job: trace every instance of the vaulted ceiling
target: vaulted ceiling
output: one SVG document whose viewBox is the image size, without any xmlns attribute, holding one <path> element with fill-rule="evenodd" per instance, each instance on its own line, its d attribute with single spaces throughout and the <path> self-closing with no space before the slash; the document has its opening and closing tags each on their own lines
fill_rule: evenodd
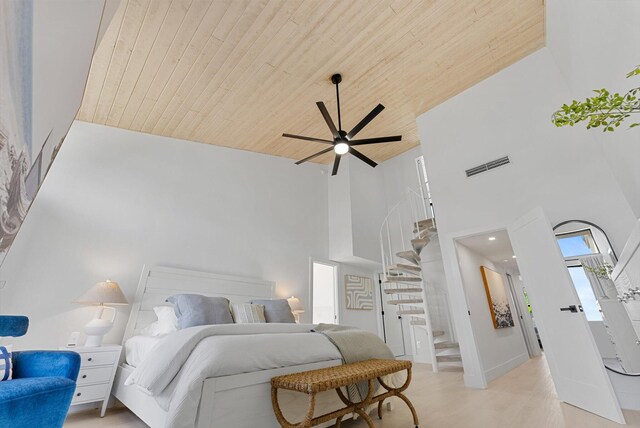
<svg viewBox="0 0 640 428">
<path fill-rule="evenodd" d="M 340 89 L 343 125 L 347 131 L 380 102 L 387 108 L 357 136 L 363 137 L 403 134 L 403 142 L 362 147 L 362 152 L 380 162 L 419 145 L 415 117 L 544 46 L 544 0 L 332 0 L 123 0 L 96 51 L 78 119 L 143 132 L 298 159 L 325 148 L 322 144 L 282 138 L 282 132 L 330 138 L 330 133 L 314 102 L 324 100 L 332 115 L 336 116 L 335 91 L 329 76 L 338 72 L 344 76 Z M 333 156 L 329 154 L 315 160 L 326 164 Z"/>
</svg>

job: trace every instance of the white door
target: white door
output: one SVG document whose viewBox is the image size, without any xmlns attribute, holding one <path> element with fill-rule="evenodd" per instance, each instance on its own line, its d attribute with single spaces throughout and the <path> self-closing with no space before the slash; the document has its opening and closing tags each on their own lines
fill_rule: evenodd
<svg viewBox="0 0 640 428">
<path fill-rule="evenodd" d="M 536 317 L 536 321 L 545 351 L 547 362 L 560 400 L 619 423 L 625 423 L 624 418 L 584 314 L 581 309 L 579 300 L 550 224 L 542 208 L 537 208 L 519 219 L 508 228 L 511 241 L 526 288 Z"/>
<path fill-rule="evenodd" d="M 397 314 L 398 306 L 389 304 L 392 296 L 383 292 L 383 286 L 380 278 L 378 281 L 378 289 L 382 303 L 382 313 L 381 313 L 383 324 L 382 324 L 385 343 L 386 343 L 396 357 L 405 355 L 404 332 L 402 322 L 402 317 Z"/>
</svg>

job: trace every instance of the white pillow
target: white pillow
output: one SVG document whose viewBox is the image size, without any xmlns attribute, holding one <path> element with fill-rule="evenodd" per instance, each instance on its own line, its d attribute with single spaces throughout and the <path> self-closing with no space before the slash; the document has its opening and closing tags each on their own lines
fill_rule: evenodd
<svg viewBox="0 0 640 428">
<path fill-rule="evenodd" d="M 158 320 L 141 330 L 140 334 L 147 336 L 158 336 L 168 334 L 178 330 L 178 321 L 173 307 L 169 306 L 157 306 L 153 308 Z"/>
<path fill-rule="evenodd" d="M 12 345 L 4 345 L 0 347 L 0 381 L 11 380 L 12 378 Z"/>
<path fill-rule="evenodd" d="M 260 305 L 245 303 L 239 304 L 231 303 L 231 307 L 232 313 L 235 323 L 241 324 L 246 323 L 266 323 L 265 315 L 264 310 L 264 306 Z"/>
</svg>

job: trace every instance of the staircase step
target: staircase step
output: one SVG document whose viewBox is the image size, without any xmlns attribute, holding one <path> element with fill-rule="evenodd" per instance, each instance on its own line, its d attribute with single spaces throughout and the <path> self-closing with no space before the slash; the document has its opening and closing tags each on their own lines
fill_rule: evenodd
<svg viewBox="0 0 640 428">
<path fill-rule="evenodd" d="M 388 277 L 392 277 L 392 278 L 405 276 L 409 276 L 414 277 L 419 275 L 419 273 L 414 273 L 416 274 L 404 272 L 394 272 L 396 271 L 390 272 L 389 271 L 386 273 Z"/>
<path fill-rule="evenodd" d="M 444 331 L 440 330 L 435 330 L 431 333 L 433 333 L 433 337 L 437 337 L 442 336 L 444 335 Z"/>
<path fill-rule="evenodd" d="M 410 287 L 406 288 L 400 288 L 386 289 L 384 290 L 385 294 L 406 294 L 421 293 L 423 289 L 422 288 L 414 287 Z"/>
<path fill-rule="evenodd" d="M 459 344 L 455 342 L 443 341 L 445 342 L 441 342 L 435 343 L 434 344 L 435 349 L 442 349 L 459 348 Z"/>
<path fill-rule="evenodd" d="M 402 264 L 398 263 L 398 264 L 388 266 L 387 269 L 388 272 L 402 272 L 416 274 L 420 274 L 421 270 L 422 270 L 421 267 L 417 266 Z"/>
<path fill-rule="evenodd" d="M 428 229 L 423 229 L 417 230 L 419 229 L 414 229 L 413 231 L 414 235 L 418 238 L 430 238 L 430 239 L 437 235 L 437 231 L 436 230 Z"/>
<path fill-rule="evenodd" d="M 396 276 L 392 277 L 388 277 L 384 282 L 384 283 L 413 282 L 422 282 L 422 278 L 414 276 Z"/>
<path fill-rule="evenodd" d="M 420 257 L 415 251 L 411 250 L 407 251 L 404 251 L 396 253 L 397 256 L 402 258 L 418 266 L 420 265 L 421 258 Z"/>
<path fill-rule="evenodd" d="M 389 304 L 396 305 L 412 304 L 416 304 L 423 303 L 423 299 L 419 298 L 415 298 L 417 299 L 404 299 L 392 300 L 388 301 Z"/>
<path fill-rule="evenodd" d="M 418 221 L 417 223 L 413 222 L 414 233 L 415 233 L 419 230 L 423 230 L 427 229 L 432 231 L 436 231 L 437 230 L 433 218 L 429 218 L 431 219 L 426 219 Z"/>
<path fill-rule="evenodd" d="M 398 310 L 397 313 L 399 315 L 416 315 L 423 314 L 425 313 L 424 309 L 420 308 L 412 308 L 414 309 L 410 309 Z"/>
<path fill-rule="evenodd" d="M 410 324 L 412 325 L 425 326 L 426 324 L 426 320 L 421 318 L 414 318 L 410 320 Z"/>
<path fill-rule="evenodd" d="M 437 355 L 435 359 L 439 362 L 461 362 L 462 360 L 461 355 L 452 354 L 450 355 Z"/>
<path fill-rule="evenodd" d="M 416 238 L 411 240 L 411 243 L 414 250 L 417 254 L 420 254 L 423 249 L 429 244 L 430 240 L 427 236 L 423 238 Z"/>
</svg>

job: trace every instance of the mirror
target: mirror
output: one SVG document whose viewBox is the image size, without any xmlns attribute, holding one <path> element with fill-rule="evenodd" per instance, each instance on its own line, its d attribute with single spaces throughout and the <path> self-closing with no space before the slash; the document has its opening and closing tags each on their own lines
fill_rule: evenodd
<svg viewBox="0 0 640 428">
<path fill-rule="evenodd" d="M 640 376 L 640 343 L 638 339 L 640 330 L 640 321 L 634 321 L 635 301 L 636 296 L 640 306 L 640 289 L 636 295 L 626 289 L 633 288 L 628 277 L 613 272 L 619 260 L 605 231 L 596 224 L 582 220 L 568 220 L 558 224 L 553 228 L 560 248 L 565 260 L 593 336 L 607 369 L 620 374 Z M 637 262 L 640 267 L 640 255 Z"/>
</svg>

